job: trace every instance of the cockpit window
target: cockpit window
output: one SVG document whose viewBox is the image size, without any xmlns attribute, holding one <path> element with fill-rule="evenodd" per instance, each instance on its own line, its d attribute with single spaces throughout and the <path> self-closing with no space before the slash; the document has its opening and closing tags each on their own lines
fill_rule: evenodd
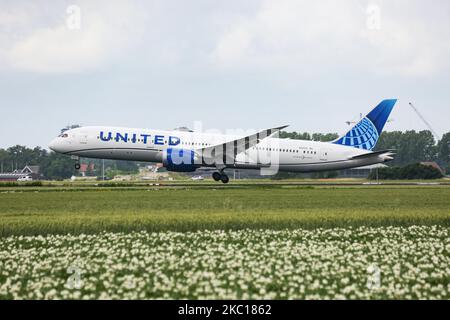
<svg viewBox="0 0 450 320">
<path fill-rule="evenodd" d="M 63 138 L 67 138 L 68 136 L 68 134 L 66 133 L 62 133 L 64 134 L 60 134 L 59 137 Z"/>
</svg>

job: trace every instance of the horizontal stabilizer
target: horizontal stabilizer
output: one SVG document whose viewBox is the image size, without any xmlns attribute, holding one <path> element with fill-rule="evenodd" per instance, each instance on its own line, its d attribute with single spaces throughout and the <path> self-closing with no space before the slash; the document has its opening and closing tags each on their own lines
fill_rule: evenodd
<svg viewBox="0 0 450 320">
<path fill-rule="evenodd" d="M 376 157 L 384 155 L 388 157 L 390 157 L 394 155 L 396 150 L 390 149 L 389 150 L 385 150 L 373 152 L 368 153 L 352 157 L 350 158 L 353 160 L 361 159 L 365 159 L 369 158 Z"/>
</svg>

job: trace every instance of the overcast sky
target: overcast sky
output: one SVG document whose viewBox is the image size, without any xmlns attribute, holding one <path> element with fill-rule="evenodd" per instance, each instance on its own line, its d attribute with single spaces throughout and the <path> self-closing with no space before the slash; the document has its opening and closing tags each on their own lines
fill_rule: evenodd
<svg viewBox="0 0 450 320">
<path fill-rule="evenodd" d="M 415 104 L 439 134 L 450 131 L 450 0 L 371 0 L 276 0 L 108 1 L 37 1 L 0 0 L 0 148 L 17 144 L 44 147 L 67 124 L 102 125 L 168 129 L 183 125 L 193 127 L 196 121 L 201 121 L 204 129 L 258 129 L 286 124 L 291 124 L 290 130 L 316 132 L 343 132 L 348 128 L 344 121 L 356 119 L 360 112 L 366 113 L 385 97 L 400 99 L 386 130 L 427 129 L 407 104 L 410 100 Z"/>
</svg>

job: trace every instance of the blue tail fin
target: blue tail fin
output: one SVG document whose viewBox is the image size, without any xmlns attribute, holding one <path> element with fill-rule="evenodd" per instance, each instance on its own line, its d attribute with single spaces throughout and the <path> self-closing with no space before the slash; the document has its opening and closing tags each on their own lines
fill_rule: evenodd
<svg viewBox="0 0 450 320">
<path fill-rule="evenodd" d="M 332 143 L 336 144 L 345 145 L 361 149 L 370 150 L 374 149 L 391 112 L 397 101 L 395 98 L 391 100 L 384 100 L 346 134 Z"/>
</svg>

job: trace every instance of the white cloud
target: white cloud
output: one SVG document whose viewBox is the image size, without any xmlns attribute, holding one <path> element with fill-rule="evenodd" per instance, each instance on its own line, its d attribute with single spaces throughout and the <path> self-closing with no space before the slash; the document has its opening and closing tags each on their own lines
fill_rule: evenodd
<svg viewBox="0 0 450 320">
<path fill-rule="evenodd" d="M 100 24 L 86 31 L 70 31 L 64 26 L 42 29 L 36 31 L 14 45 L 8 53 L 8 58 L 11 66 L 21 69 L 42 72 L 67 72 L 82 71 L 97 66 L 103 57 L 107 47 L 102 44 L 102 34 L 103 28 Z"/>
<path fill-rule="evenodd" d="M 0 55 L 3 59 L 3 67 L 35 72 L 55 73 L 78 72 L 95 69 L 108 64 L 126 55 L 127 52 L 142 34 L 142 16 L 137 8 L 124 2 L 92 2 L 86 1 L 77 3 L 81 11 L 81 24 L 79 29 L 73 28 L 67 23 L 71 13 L 66 12 L 67 6 L 57 6 L 51 14 L 52 19 L 45 19 L 46 7 L 40 7 L 36 6 L 26 11 L 16 11 L 0 18 L 0 25 L 7 26 L 16 25 L 18 31 L 13 33 L 10 29 L 1 40 Z M 42 24 L 42 20 L 46 20 L 47 24 Z"/>
<path fill-rule="evenodd" d="M 425 15 L 421 9 L 429 4 L 418 1 L 396 1 L 397 6 L 387 2 L 376 1 L 372 3 L 355 0 L 343 1 L 326 0 L 316 1 L 282 0 L 266 0 L 257 12 L 235 20 L 219 39 L 211 57 L 212 63 L 218 67 L 231 69 L 254 68 L 260 70 L 295 70 L 302 73 L 322 73 L 334 68 L 350 69 L 354 71 L 366 71 L 384 74 L 415 75 L 429 75 L 449 66 L 450 48 L 448 44 L 450 24 L 448 17 L 443 21 L 444 25 L 439 26 L 429 21 L 435 17 Z M 368 19 L 372 18 L 373 11 L 366 12 L 369 5 L 374 5 L 380 8 L 380 28 L 371 30 L 367 27 Z"/>
<path fill-rule="evenodd" d="M 229 1 L 225 4 L 213 5 L 207 0 L 189 2 L 171 1 L 105 1 L 82 0 L 73 2 L 81 8 L 81 30 L 67 29 L 67 4 L 23 2 L 12 2 L 0 11 L 0 69 L 11 68 L 33 72 L 56 73 L 81 72 L 106 68 L 117 63 L 130 67 L 172 67 L 176 70 L 186 67 L 197 72 L 215 72 L 220 69 L 234 72 L 267 71 L 300 76 L 319 75 L 332 71 L 408 76 L 427 76 L 447 72 L 450 64 L 450 25 L 448 1 L 436 0 L 438 4 L 433 6 L 420 0 L 343 0 L 291 0 Z M 372 5 L 380 6 L 380 29 L 371 30 L 367 27 L 369 18 L 367 8 Z"/>
</svg>

